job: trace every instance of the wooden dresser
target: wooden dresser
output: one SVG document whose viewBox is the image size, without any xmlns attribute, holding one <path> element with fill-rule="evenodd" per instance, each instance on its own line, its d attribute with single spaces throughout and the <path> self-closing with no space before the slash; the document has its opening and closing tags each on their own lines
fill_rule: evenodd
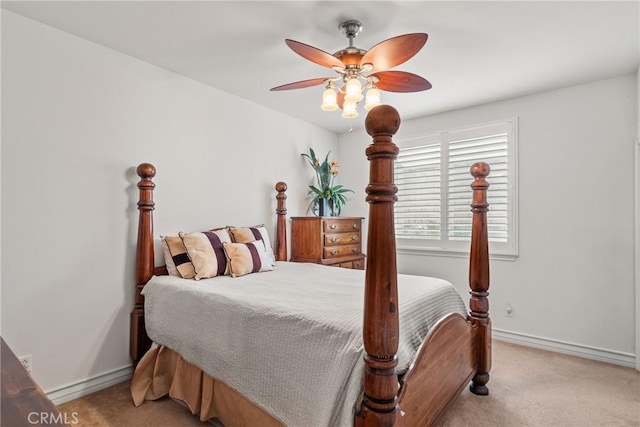
<svg viewBox="0 0 640 427">
<path fill-rule="evenodd" d="M 291 244 L 291 262 L 308 262 L 347 268 L 364 270 L 365 256 L 362 252 L 361 235 L 362 217 L 292 217 L 291 232 L 292 243 Z"/>
</svg>

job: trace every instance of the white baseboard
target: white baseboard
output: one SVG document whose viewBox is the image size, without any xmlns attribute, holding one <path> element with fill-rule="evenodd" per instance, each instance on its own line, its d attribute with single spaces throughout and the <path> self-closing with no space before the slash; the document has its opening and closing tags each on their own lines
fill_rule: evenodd
<svg viewBox="0 0 640 427">
<path fill-rule="evenodd" d="M 633 368 L 636 368 L 636 357 L 634 354 L 604 349 L 566 342 L 498 329 L 493 328 L 492 333 L 493 337 L 497 340 L 521 345 L 585 358 Z"/>
<path fill-rule="evenodd" d="M 82 397 L 119 383 L 126 381 L 131 378 L 133 370 L 132 364 L 96 376 L 51 390 L 46 392 L 48 398 L 56 405 L 58 405 L 74 399 Z"/>
<path fill-rule="evenodd" d="M 497 340 L 585 358 L 633 368 L 636 368 L 636 356 L 630 353 L 621 352 L 576 344 L 509 331 L 494 328 L 491 335 Z M 82 397 L 119 383 L 130 379 L 133 371 L 132 364 L 87 379 L 46 392 L 47 396 L 57 405 Z"/>
</svg>

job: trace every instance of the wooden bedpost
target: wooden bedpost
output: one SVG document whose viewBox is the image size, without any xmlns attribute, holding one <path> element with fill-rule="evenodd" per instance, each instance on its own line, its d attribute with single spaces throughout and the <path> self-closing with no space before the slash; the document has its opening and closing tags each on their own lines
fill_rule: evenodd
<svg viewBox="0 0 640 427">
<path fill-rule="evenodd" d="M 278 182 L 275 187 L 278 193 L 276 197 L 277 201 L 277 207 L 276 211 L 277 217 L 277 223 L 276 256 L 276 261 L 287 261 L 287 243 L 286 220 L 287 211 L 286 202 L 287 197 L 285 193 L 287 189 L 287 184 L 284 182 Z"/>
<path fill-rule="evenodd" d="M 391 106 L 383 105 L 376 107 L 369 112 L 365 121 L 366 130 L 373 138 L 373 142 L 366 150 L 367 157 L 370 162 L 370 182 L 366 189 L 368 195 L 366 199 L 369 204 L 369 218 L 366 273 L 365 279 L 364 324 L 363 334 L 365 353 L 364 396 L 363 404 L 356 420 L 358 426 L 395 426 L 399 413 L 397 395 L 399 387 L 396 371 L 399 330 L 396 249 L 394 226 L 394 204 L 397 199 L 397 188 L 394 184 L 394 162 L 399 150 L 392 140 L 400 125 L 399 113 Z"/>
<path fill-rule="evenodd" d="M 137 168 L 137 173 L 141 180 L 137 185 L 139 189 L 139 199 L 138 203 L 139 215 L 137 245 L 135 273 L 136 277 L 135 306 L 131 314 L 130 333 L 130 356 L 135 363 L 141 358 L 151 345 L 151 341 L 147 335 L 144 324 L 144 298 L 140 292 L 144 286 L 154 273 L 154 246 L 153 213 L 154 208 L 153 193 L 155 186 L 152 180 L 156 173 L 155 167 L 149 163 L 142 163 Z"/>
<path fill-rule="evenodd" d="M 470 313 L 469 318 L 474 326 L 478 328 L 477 336 L 478 354 L 478 363 L 477 372 L 473 378 L 470 390 L 474 393 L 480 395 L 487 395 L 489 391 L 486 385 L 489 380 L 489 374 L 491 366 L 491 321 L 489 317 L 489 307 L 488 292 L 490 280 L 487 223 L 486 214 L 488 209 L 487 192 L 489 185 L 485 179 L 490 174 L 490 168 L 488 164 L 481 162 L 473 164 L 470 171 L 475 180 L 471 185 L 473 192 L 473 197 L 471 206 L 473 214 L 469 277 L 470 293 Z"/>
</svg>

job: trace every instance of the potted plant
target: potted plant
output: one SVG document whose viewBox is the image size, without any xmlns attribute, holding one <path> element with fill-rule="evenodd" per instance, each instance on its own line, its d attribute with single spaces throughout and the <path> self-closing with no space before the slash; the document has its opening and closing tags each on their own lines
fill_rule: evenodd
<svg viewBox="0 0 640 427">
<path fill-rule="evenodd" d="M 334 161 L 329 162 L 329 152 L 322 163 L 320 162 L 312 148 L 309 148 L 309 154 L 304 153 L 300 154 L 307 159 L 309 163 L 316 173 L 317 186 L 309 185 L 310 190 L 308 194 L 312 197 L 307 212 L 312 211 L 315 215 L 322 216 L 339 216 L 343 207 L 347 200 L 345 194 L 353 191 L 345 188 L 341 185 L 334 185 L 334 180 L 339 172 L 339 163 Z"/>
</svg>

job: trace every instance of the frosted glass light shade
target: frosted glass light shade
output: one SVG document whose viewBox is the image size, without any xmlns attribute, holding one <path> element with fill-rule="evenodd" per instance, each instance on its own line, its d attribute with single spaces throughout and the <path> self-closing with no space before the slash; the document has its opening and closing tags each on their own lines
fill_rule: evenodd
<svg viewBox="0 0 640 427">
<path fill-rule="evenodd" d="M 327 88 L 323 94 L 323 102 L 320 108 L 325 111 L 333 111 L 338 108 L 337 99 L 337 94 L 332 88 Z"/>
<path fill-rule="evenodd" d="M 345 100 L 351 101 L 358 102 L 363 98 L 362 91 L 362 84 L 358 78 L 352 78 L 347 81 L 345 88 Z"/>
<path fill-rule="evenodd" d="M 357 104 L 356 102 L 345 100 L 343 107 L 342 117 L 345 118 L 354 118 L 358 117 Z"/>
<path fill-rule="evenodd" d="M 364 108 L 368 111 L 372 109 L 374 107 L 381 104 L 381 94 L 379 90 L 377 88 L 373 87 L 368 90 L 366 94 L 366 102 Z"/>
</svg>

